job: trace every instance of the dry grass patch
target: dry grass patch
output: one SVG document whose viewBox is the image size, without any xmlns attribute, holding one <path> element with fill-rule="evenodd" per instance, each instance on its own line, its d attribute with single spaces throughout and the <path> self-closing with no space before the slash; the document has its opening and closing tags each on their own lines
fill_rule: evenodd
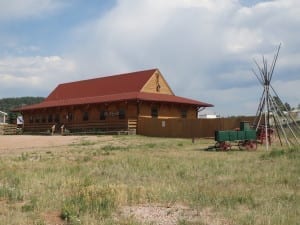
<svg viewBox="0 0 300 225">
<path fill-rule="evenodd" d="M 279 149 L 267 152 L 262 150 L 251 152 L 234 151 L 226 152 L 203 151 L 204 148 L 214 144 L 212 140 L 196 140 L 194 144 L 188 139 L 151 138 L 138 136 L 96 136 L 92 137 L 74 137 L 75 141 L 68 144 L 64 141 L 53 146 L 45 146 L 38 148 L 11 149 L 0 157 L 0 220 L 2 224 L 22 225 L 29 224 L 44 225 L 48 224 L 85 225 L 95 224 L 104 225 L 129 225 L 167 223 L 179 225 L 212 224 L 236 225 L 269 224 L 275 225 L 296 224 L 300 221 L 299 212 L 300 194 L 299 195 L 300 158 L 299 149 L 287 150 Z"/>
<path fill-rule="evenodd" d="M 61 213 L 58 211 L 50 211 L 48 212 L 44 212 L 41 217 L 43 218 L 45 224 L 48 225 L 65 225 L 68 223 L 62 219 L 60 215 Z"/>
<path fill-rule="evenodd" d="M 204 209 L 200 211 L 198 210 L 192 209 L 187 206 L 176 204 L 171 206 L 155 205 L 146 205 L 126 206 L 120 207 L 118 217 L 130 218 L 142 224 L 163 225 L 179 225 L 183 224 L 190 225 L 197 225 L 201 224 L 206 225 L 226 225 L 231 224 L 224 219 L 218 218 L 217 214 L 212 212 L 212 209 L 208 208 Z"/>
</svg>

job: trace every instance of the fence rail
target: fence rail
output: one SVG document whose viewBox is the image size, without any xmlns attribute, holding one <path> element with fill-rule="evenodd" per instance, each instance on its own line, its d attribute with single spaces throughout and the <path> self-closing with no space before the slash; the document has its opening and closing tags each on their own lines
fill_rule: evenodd
<svg viewBox="0 0 300 225">
<path fill-rule="evenodd" d="M 137 124 L 137 120 L 131 119 L 127 119 L 129 120 L 120 120 L 112 121 L 114 120 L 106 121 L 90 121 L 71 123 L 60 124 L 56 124 L 55 129 L 55 133 L 60 133 L 62 125 L 64 125 L 64 129 L 66 129 L 73 133 L 103 133 L 127 131 L 136 130 Z M 27 133 L 40 133 L 49 134 L 53 131 L 52 130 L 53 123 L 42 123 L 36 124 L 32 123 L 32 124 L 29 123 L 24 126 L 24 132 Z"/>
<path fill-rule="evenodd" d="M 17 134 L 17 129 L 16 125 L 10 124 L 0 124 L 0 135 L 12 135 Z"/>
</svg>

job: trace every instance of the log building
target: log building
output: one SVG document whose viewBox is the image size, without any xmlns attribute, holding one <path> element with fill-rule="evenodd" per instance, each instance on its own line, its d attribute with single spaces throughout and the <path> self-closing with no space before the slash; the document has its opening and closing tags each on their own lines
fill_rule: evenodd
<svg viewBox="0 0 300 225">
<path fill-rule="evenodd" d="M 44 132 L 56 124 L 56 129 L 60 130 L 61 126 L 73 132 L 95 132 L 120 131 L 137 130 L 138 119 L 142 117 L 151 118 L 187 118 L 185 119 L 197 118 L 198 111 L 205 107 L 212 107 L 213 105 L 195 100 L 176 96 L 158 69 L 148 70 L 135 72 L 67 83 L 58 85 L 43 102 L 33 105 L 24 106 L 15 110 L 23 115 L 25 132 Z"/>
</svg>

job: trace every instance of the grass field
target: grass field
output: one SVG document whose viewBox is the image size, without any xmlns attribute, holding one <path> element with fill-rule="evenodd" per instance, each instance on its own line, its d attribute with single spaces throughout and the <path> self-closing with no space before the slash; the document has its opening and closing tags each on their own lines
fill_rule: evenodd
<svg viewBox="0 0 300 225">
<path fill-rule="evenodd" d="M 17 225 L 34 224 L 38 225 L 71 224 L 100 224 L 109 225 L 116 224 L 125 225 L 150 224 L 183 225 L 210 224 L 215 225 L 228 224 L 246 225 L 255 224 L 286 225 L 300 224 L 300 148 L 285 150 L 276 147 L 271 151 L 260 150 L 252 152 L 242 151 L 219 152 L 202 150 L 206 147 L 213 144 L 212 140 L 202 139 L 195 142 L 185 139 L 152 138 L 137 136 L 113 136 L 109 138 L 100 136 L 92 141 L 84 138 L 79 142 L 71 145 L 39 150 L 27 151 L 2 155 L 0 159 L 0 224 L 13 224 Z"/>
</svg>

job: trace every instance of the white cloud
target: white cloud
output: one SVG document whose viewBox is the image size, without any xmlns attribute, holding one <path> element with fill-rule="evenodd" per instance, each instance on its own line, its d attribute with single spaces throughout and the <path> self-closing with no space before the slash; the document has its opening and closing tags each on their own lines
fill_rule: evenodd
<svg viewBox="0 0 300 225">
<path fill-rule="evenodd" d="M 244 7 L 236 0 L 190 0 L 158 1 L 122 0 L 108 13 L 99 19 L 79 27 L 72 35 L 77 37 L 71 46 L 70 53 L 81 69 L 80 74 L 90 75 L 104 75 L 137 70 L 147 68 L 158 67 L 165 76 L 177 95 L 194 98 L 212 103 L 223 114 L 252 114 L 256 112 L 255 103 L 258 99 L 260 94 L 259 90 L 260 86 L 251 70 L 255 66 L 252 59 L 261 60 L 261 54 L 265 54 L 270 64 L 273 60 L 273 56 L 279 43 L 283 43 L 276 69 L 278 73 L 274 77 L 274 82 L 280 82 L 280 76 L 284 76 L 285 80 L 294 79 L 296 70 L 300 70 L 299 62 L 300 42 L 298 37 L 300 24 L 299 17 L 300 4 L 298 0 L 281 0 L 259 3 L 250 7 Z M 296 104 L 300 100 L 297 95 L 292 101 Z M 291 74 L 289 68 L 294 68 Z M 293 97 L 289 95 L 288 101 Z M 79 43 L 85 43 L 82 47 Z M 292 84 L 291 88 L 296 88 Z"/>
<path fill-rule="evenodd" d="M 239 27 L 237 28 L 229 28 L 226 33 L 225 36 L 226 42 L 227 42 L 226 46 L 229 52 L 236 53 L 243 52 L 247 52 L 256 47 L 263 42 L 263 36 L 260 32 L 256 30 L 252 30 L 248 28 L 243 27 Z"/>
<path fill-rule="evenodd" d="M 298 75 L 298 79 L 288 81 L 276 80 L 272 85 L 275 90 L 283 102 L 287 102 L 293 107 L 297 107 L 300 102 L 300 97 L 299 93 L 300 93 L 299 89 L 300 85 L 300 80 Z"/>
<path fill-rule="evenodd" d="M 7 86 L 11 86 L 16 83 L 23 85 L 36 86 L 41 85 L 42 78 L 38 76 L 19 77 L 18 77 L 12 74 L 0 74 L 0 79 L 1 83 L 5 85 L 7 88 Z"/>
<path fill-rule="evenodd" d="M 54 0 L 11 0 L 5 1 L 7 0 L 1 0 L 0 3 L 0 21 L 3 20 L 11 20 L 25 18 L 35 16 L 39 16 L 44 14 L 61 8 L 65 5 L 64 1 Z"/>
<path fill-rule="evenodd" d="M 233 6 L 236 1 L 228 0 L 189 0 L 183 0 L 185 1 L 181 1 L 183 7 L 194 8 L 203 8 L 212 12 L 227 9 Z M 177 4 L 179 3 L 181 2 L 177 2 Z"/>
<path fill-rule="evenodd" d="M 18 57 L 0 58 L 0 97 L 10 96 L 35 95 L 40 95 L 44 96 L 49 94 L 52 89 L 60 83 L 65 80 L 69 80 L 71 75 L 73 74 L 76 69 L 75 65 L 72 61 L 62 58 L 59 56 L 51 56 L 45 57 L 38 56 L 34 57 Z"/>
<path fill-rule="evenodd" d="M 34 93 L 43 93 L 47 95 L 58 83 L 99 76 L 151 68 L 159 68 L 177 95 L 193 98 L 211 103 L 216 106 L 213 110 L 223 115 L 242 114 L 255 114 L 260 95 L 262 90 L 251 69 L 256 67 L 252 61 L 254 57 L 260 64 L 261 54 L 265 55 L 271 64 L 277 45 L 282 42 L 282 47 L 273 79 L 274 87 L 278 88 L 281 96 L 286 96 L 285 100 L 293 106 L 300 103 L 299 95 L 295 94 L 299 85 L 300 57 L 300 0 L 278 0 L 258 3 L 245 8 L 238 0 L 174 0 L 170 1 L 152 0 L 118 0 L 114 7 L 100 17 L 93 20 L 82 22 L 70 33 L 65 35 L 66 41 L 63 56 L 45 56 L 0 58 L 0 97 L 4 93 L 3 85 L 9 93 L 8 87 L 16 89 L 26 83 L 31 89 L 30 95 Z M 14 0 L 7 2 L 7 11 L 3 9 L 4 3 L 0 3 L 0 21 L 9 14 L 14 18 L 23 18 L 42 15 L 44 13 L 63 8 L 61 1 L 49 0 L 42 1 L 36 0 L 27 0 L 22 2 Z M 20 51 L 29 51 L 34 53 L 40 49 L 33 44 L 21 48 Z M 16 47 L 13 37 L 10 46 Z M 15 6 L 20 3 L 19 7 Z"/>
</svg>

